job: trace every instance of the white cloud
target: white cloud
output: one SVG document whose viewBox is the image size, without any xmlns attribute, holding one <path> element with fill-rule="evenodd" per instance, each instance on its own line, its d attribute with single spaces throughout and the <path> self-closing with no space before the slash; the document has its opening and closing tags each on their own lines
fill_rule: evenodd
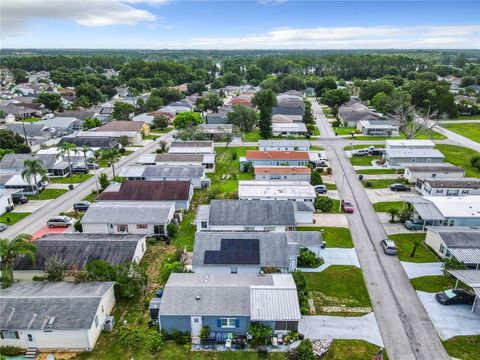
<svg viewBox="0 0 480 360">
<path fill-rule="evenodd" d="M 167 2 L 167 0 L 3 0 L 0 2 L 1 18 L 1 32 L 2 38 L 12 37 L 24 35 L 29 32 L 29 27 L 32 21 L 38 19 L 48 19 L 73 21 L 81 25 L 90 27 L 99 26 L 124 25 L 132 25 L 143 22 L 147 22 L 155 20 L 156 16 L 149 11 L 135 8 L 133 5 L 141 3 L 147 3 L 151 5 L 159 5 Z"/>
<path fill-rule="evenodd" d="M 298 29 L 292 28 L 278 28 L 264 34 L 252 35 L 240 37 L 221 37 L 215 38 L 199 37 L 193 38 L 185 47 L 197 48 L 222 49 L 314 49 L 393 48 L 480 48 L 480 27 L 476 25 L 463 25 L 461 26 L 415 26 L 411 27 L 403 26 L 346 27 L 323 27 Z"/>
<path fill-rule="evenodd" d="M 287 2 L 287 0 L 257 0 L 258 3 L 262 5 L 273 5 L 271 6 L 283 4 Z"/>
</svg>

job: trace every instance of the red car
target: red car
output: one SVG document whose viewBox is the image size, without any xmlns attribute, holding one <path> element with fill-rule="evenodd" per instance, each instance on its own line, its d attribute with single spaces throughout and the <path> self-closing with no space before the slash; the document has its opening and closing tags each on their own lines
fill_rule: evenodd
<svg viewBox="0 0 480 360">
<path fill-rule="evenodd" d="M 342 200 L 341 203 L 341 208 L 343 212 L 348 213 L 352 213 L 354 212 L 354 208 L 352 203 L 350 201 L 346 200 Z"/>
</svg>

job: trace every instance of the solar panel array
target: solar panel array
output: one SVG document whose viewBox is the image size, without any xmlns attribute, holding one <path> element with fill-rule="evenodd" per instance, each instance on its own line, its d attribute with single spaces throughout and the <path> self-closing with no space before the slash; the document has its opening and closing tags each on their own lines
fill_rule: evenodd
<svg viewBox="0 0 480 360">
<path fill-rule="evenodd" d="M 221 239 L 221 250 L 206 250 L 204 254 L 204 264 L 231 264 L 254 265 L 260 264 L 259 239 Z"/>
</svg>

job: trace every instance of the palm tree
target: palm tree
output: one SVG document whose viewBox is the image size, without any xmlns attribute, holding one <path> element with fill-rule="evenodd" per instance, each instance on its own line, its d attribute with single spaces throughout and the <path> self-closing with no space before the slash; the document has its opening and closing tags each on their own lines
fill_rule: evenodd
<svg viewBox="0 0 480 360">
<path fill-rule="evenodd" d="M 398 216 L 399 212 L 400 211 L 396 208 L 392 208 L 387 211 L 387 212 L 391 217 L 391 218 L 390 222 L 393 223 L 395 222 L 395 217 Z"/>
<path fill-rule="evenodd" d="M 9 286 L 13 283 L 13 266 L 17 257 L 23 255 L 30 257 L 34 262 L 35 254 L 35 245 L 31 242 L 32 238 L 30 234 L 20 234 L 11 239 L 0 239 L 0 263 L 2 266 L 2 287 L 5 288 Z"/>
<path fill-rule="evenodd" d="M 69 168 L 69 175 L 71 178 L 72 174 L 71 161 L 70 157 L 71 153 L 76 154 L 78 150 L 76 146 L 76 145 L 73 144 L 69 142 L 64 142 L 59 149 L 60 151 L 57 157 L 63 157 L 67 156 L 68 160 Z"/>
<path fill-rule="evenodd" d="M 91 150 L 87 145 L 83 145 L 80 151 L 83 153 L 85 160 L 86 163 L 87 161 L 87 153 L 91 151 Z"/>
<path fill-rule="evenodd" d="M 102 152 L 102 158 L 106 161 L 111 165 L 113 174 L 113 178 L 115 178 L 116 177 L 114 163 L 118 161 L 120 157 L 120 155 L 118 151 L 114 149 L 104 149 Z"/>
<path fill-rule="evenodd" d="M 43 179 L 47 172 L 43 165 L 42 160 L 38 159 L 27 159 L 23 161 L 24 168 L 21 173 L 22 179 L 26 180 L 30 184 L 33 177 L 34 183 L 35 194 L 38 194 L 38 188 L 37 175 L 40 175 Z"/>
</svg>

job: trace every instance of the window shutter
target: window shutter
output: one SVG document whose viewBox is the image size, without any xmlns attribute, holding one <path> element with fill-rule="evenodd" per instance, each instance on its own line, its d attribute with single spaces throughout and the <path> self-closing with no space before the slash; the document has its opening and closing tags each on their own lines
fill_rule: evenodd
<svg viewBox="0 0 480 360">
<path fill-rule="evenodd" d="M 240 325 L 240 323 L 239 319 L 235 319 L 235 326 L 237 329 Z"/>
<path fill-rule="evenodd" d="M 2 331 L 0 331 L 0 338 L 3 339 L 4 339 L 4 336 Z"/>
<path fill-rule="evenodd" d="M 221 328 L 221 319 L 217 319 L 217 327 L 220 328 Z"/>
</svg>

